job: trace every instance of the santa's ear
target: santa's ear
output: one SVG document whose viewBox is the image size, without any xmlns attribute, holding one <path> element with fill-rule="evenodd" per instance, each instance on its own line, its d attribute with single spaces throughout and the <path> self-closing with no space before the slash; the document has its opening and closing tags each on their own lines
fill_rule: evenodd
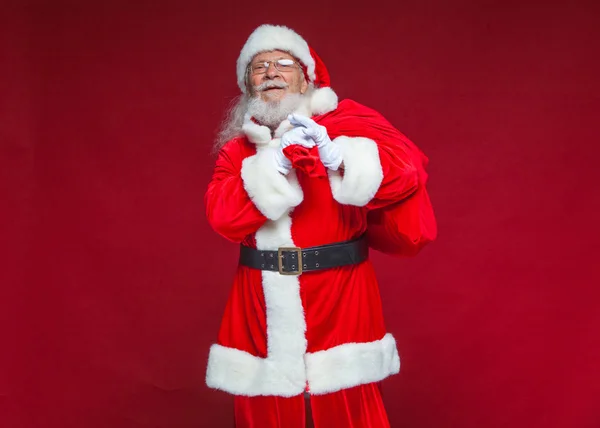
<svg viewBox="0 0 600 428">
<path fill-rule="evenodd" d="M 303 81 L 301 87 L 301 91 L 300 89 L 301 94 L 307 93 L 306 92 L 309 86 L 309 84 L 305 78 L 303 78 Z"/>
<path fill-rule="evenodd" d="M 251 68 L 247 67 L 245 78 L 245 82 L 246 94 L 250 96 L 254 96 L 253 86 L 250 80 L 250 69 Z"/>
</svg>

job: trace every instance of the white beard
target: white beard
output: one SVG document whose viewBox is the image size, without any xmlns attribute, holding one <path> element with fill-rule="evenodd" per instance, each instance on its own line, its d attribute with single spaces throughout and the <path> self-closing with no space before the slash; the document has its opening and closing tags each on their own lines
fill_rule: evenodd
<svg viewBox="0 0 600 428">
<path fill-rule="evenodd" d="M 281 122 L 287 119 L 288 115 L 297 110 L 303 100 L 303 95 L 295 93 L 296 94 L 288 94 L 281 100 L 268 102 L 263 100 L 258 96 L 249 100 L 247 112 L 261 124 L 273 129 L 277 128 Z"/>
</svg>

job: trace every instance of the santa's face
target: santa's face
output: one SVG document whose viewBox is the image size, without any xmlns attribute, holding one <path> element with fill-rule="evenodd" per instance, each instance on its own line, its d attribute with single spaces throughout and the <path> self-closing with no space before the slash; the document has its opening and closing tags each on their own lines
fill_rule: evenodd
<svg viewBox="0 0 600 428">
<path fill-rule="evenodd" d="M 292 94 L 297 93 L 302 94 L 307 90 L 308 84 L 305 79 L 303 71 L 300 65 L 293 56 L 283 51 L 275 50 L 257 54 L 250 63 L 249 70 L 249 84 L 251 96 L 259 96 L 264 102 L 280 101 L 288 94 Z M 289 60 L 285 65 L 276 65 L 276 60 Z M 294 61 L 291 65 L 287 65 L 290 61 Z M 265 69 L 266 62 L 269 66 Z"/>
</svg>

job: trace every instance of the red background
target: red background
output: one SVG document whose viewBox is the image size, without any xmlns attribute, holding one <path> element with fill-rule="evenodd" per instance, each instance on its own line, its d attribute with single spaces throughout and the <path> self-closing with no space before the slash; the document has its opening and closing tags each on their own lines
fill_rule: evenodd
<svg viewBox="0 0 600 428">
<path fill-rule="evenodd" d="M 430 192 L 439 222 L 439 239 L 413 260 L 399 260 L 374 253 L 389 330 L 396 335 L 402 360 L 402 373 L 383 384 L 393 428 L 600 427 L 599 192 L 600 35 L 598 2 L 451 1 L 430 0 L 364 4 L 224 2 L 116 2 L 63 1 L 5 4 L 1 12 L 0 102 L 1 284 L 0 427 L 48 427 L 232 427 L 231 397 L 203 386 L 208 348 L 214 342 L 236 262 L 237 248 L 214 234 L 205 221 L 202 199 L 215 160 L 207 154 L 228 101 L 237 93 L 234 62 L 248 34 L 262 22 L 281 23 L 296 29 L 311 43 L 329 67 L 336 92 L 377 109 L 430 155 Z"/>
</svg>

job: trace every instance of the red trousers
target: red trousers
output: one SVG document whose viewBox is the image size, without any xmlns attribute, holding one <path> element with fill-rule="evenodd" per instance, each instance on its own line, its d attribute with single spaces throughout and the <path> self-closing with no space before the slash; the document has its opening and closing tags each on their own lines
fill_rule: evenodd
<svg viewBox="0 0 600 428">
<path fill-rule="evenodd" d="M 310 396 L 310 408 L 311 412 L 307 412 L 304 395 L 287 398 L 272 396 L 258 396 L 254 397 L 236 396 L 234 400 L 236 428 L 303 428 L 307 427 L 324 428 L 386 428 L 390 427 L 378 384 L 372 383 L 323 395 Z M 314 425 L 310 424 L 310 414 Z"/>
</svg>

